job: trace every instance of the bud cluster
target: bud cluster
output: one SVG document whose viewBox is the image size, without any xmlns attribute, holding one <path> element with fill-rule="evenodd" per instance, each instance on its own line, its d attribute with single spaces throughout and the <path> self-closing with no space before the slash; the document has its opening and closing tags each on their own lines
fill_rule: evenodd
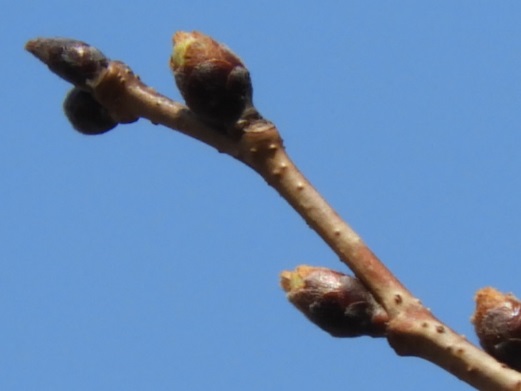
<svg viewBox="0 0 521 391">
<path fill-rule="evenodd" d="M 74 128 L 82 134 L 91 135 L 102 134 L 116 127 L 118 123 L 111 116 L 108 110 L 97 101 L 91 92 L 91 83 L 96 80 L 109 65 L 110 60 L 98 49 L 81 41 L 64 38 L 39 38 L 27 42 L 25 48 L 48 66 L 51 71 L 75 86 L 66 96 L 63 105 L 66 116 Z"/>
</svg>

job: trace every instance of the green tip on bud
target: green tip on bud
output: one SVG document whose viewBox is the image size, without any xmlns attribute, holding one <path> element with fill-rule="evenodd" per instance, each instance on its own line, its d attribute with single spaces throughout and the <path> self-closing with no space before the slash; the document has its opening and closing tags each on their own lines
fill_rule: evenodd
<svg viewBox="0 0 521 391">
<path fill-rule="evenodd" d="M 87 82 L 95 79 L 100 75 L 101 71 L 107 68 L 109 61 L 107 57 L 99 50 L 83 42 L 71 39 L 63 38 L 37 38 L 26 43 L 24 48 L 48 66 L 51 71 L 67 81 L 77 86 L 83 87 L 87 87 Z"/>
<path fill-rule="evenodd" d="M 63 105 L 65 113 L 69 121 L 76 130 L 81 133 L 87 135 L 97 135 L 108 132 L 119 124 L 111 117 L 107 109 L 95 100 L 91 93 L 75 86 L 68 94 Z"/>
<path fill-rule="evenodd" d="M 210 37 L 199 32 L 178 32 L 173 36 L 174 48 L 170 61 L 170 66 L 174 72 L 176 83 L 188 107 L 205 122 L 224 130 L 234 125 L 247 109 L 253 107 L 252 100 L 252 87 L 249 72 L 241 61 L 230 49 L 214 40 Z"/>
<path fill-rule="evenodd" d="M 281 273 L 281 285 L 287 295 L 289 301 L 306 316 L 309 320 L 334 337 L 356 337 L 361 336 L 384 337 L 388 315 L 360 281 L 355 278 L 329 269 L 302 265 L 297 267 L 295 271 L 285 271 Z"/>
<path fill-rule="evenodd" d="M 499 361 L 508 365 L 512 368 L 521 371 L 521 301 L 511 294 L 504 294 L 490 287 L 481 289 L 475 296 L 476 306 L 476 310 L 472 318 L 476 333 L 484 350 Z"/>
</svg>

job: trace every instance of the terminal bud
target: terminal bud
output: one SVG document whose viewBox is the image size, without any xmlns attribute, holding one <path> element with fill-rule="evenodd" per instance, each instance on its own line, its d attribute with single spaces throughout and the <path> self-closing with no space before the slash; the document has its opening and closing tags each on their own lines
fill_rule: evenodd
<svg viewBox="0 0 521 391">
<path fill-rule="evenodd" d="M 94 47 L 81 41 L 64 38 L 38 38 L 28 41 L 26 44 L 25 49 L 31 53 L 47 65 L 50 70 L 65 80 L 77 86 L 88 88 L 88 83 L 86 82 L 95 80 L 108 65 L 110 60 L 100 51 Z"/>
</svg>

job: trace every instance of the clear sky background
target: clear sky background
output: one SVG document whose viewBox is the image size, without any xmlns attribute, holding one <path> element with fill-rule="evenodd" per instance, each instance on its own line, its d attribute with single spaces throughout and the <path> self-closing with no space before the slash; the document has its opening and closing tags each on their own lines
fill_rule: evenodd
<svg viewBox="0 0 521 391">
<path fill-rule="evenodd" d="M 100 48 L 107 56 L 127 62 L 143 80 L 174 99 L 180 99 L 168 66 L 172 34 L 178 30 L 200 30 L 227 44 L 247 63 L 253 77 L 255 102 L 260 111 L 279 126 L 288 150 L 301 169 L 374 250 L 419 298 L 454 329 L 476 342 L 470 321 L 475 290 L 488 285 L 520 295 L 521 211 L 521 3 L 517 1 L 224 1 L 20 1 L 3 4 L 0 40 L 3 53 L 0 63 L 1 96 L 0 139 L 0 390 L 300 390 L 466 390 L 471 388 L 419 358 L 398 358 L 384 339 L 335 339 L 318 329 L 288 304 L 278 282 L 278 273 L 304 263 L 346 269 L 287 204 L 250 169 L 192 139 L 142 120 L 94 138 L 74 132 L 62 113 L 61 104 L 69 86 L 22 49 L 26 40 L 39 36 L 63 36 L 84 40 Z"/>
</svg>

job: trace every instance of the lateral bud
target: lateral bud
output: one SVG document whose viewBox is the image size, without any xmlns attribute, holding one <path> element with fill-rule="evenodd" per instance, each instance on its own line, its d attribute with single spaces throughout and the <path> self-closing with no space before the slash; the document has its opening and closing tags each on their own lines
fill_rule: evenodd
<svg viewBox="0 0 521 391">
<path fill-rule="evenodd" d="M 86 135 L 97 135 L 107 132 L 117 126 L 118 123 L 112 118 L 108 110 L 97 101 L 88 90 L 86 91 L 78 87 L 74 87 L 67 95 L 63 105 L 64 111 L 69 121 L 76 131 Z"/>
<path fill-rule="evenodd" d="M 484 350 L 499 361 L 504 363 L 516 370 L 521 371 L 521 302 L 513 294 L 504 294 L 491 287 L 487 287 L 478 291 L 475 297 L 476 305 L 476 310 L 471 320 L 474 325 L 476 333 Z"/>
<path fill-rule="evenodd" d="M 95 80 L 109 64 L 109 59 L 100 51 L 94 47 L 84 42 L 76 40 L 64 38 L 39 38 L 28 41 L 24 48 L 35 56 L 48 66 L 50 70 L 65 80 L 77 86 L 86 88 L 89 81 Z"/>
<path fill-rule="evenodd" d="M 202 120 L 212 126 L 224 131 L 229 130 L 244 114 L 261 117 L 253 107 L 252 98 L 253 91 L 249 72 L 241 60 L 227 47 L 219 43 L 208 36 L 199 32 L 178 32 L 173 36 L 174 48 L 170 61 L 170 66 L 174 73 L 177 85 L 188 107 Z"/>
<path fill-rule="evenodd" d="M 281 273 L 281 286 L 287 294 L 287 299 L 312 322 L 325 331 L 335 337 L 356 337 L 361 336 L 384 337 L 388 318 L 386 311 L 380 306 L 361 282 L 356 278 L 325 268 L 300 265 L 293 271 L 285 271 Z"/>
</svg>

